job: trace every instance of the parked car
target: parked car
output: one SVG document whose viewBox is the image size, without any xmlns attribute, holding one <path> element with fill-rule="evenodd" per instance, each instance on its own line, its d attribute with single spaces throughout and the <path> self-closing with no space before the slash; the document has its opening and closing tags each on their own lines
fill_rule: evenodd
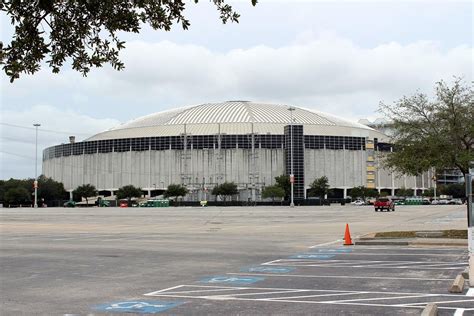
<svg viewBox="0 0 474 316">
<path fill-rule="evenodd" d="M 381 198 L 376 199 L 374 203 L 374 207 L 375 211 L 376 212 L 380 210 L 381 211 L 385 210 L 390 211 L 395 211 L 395 205 L 394 201 L 390 198 L 386 197 L 379 197 Z"/>
<path fill-rule="evenodd" d="M 64 207 L 76 207 L 76 202 L 75 202 L 71 200 L 68 201 L 63 204 Z"/>
<path fill-rule="evenodd" d="M 362 205 L 365 205 L 366 203 L 362 200 L 357 200 L 350 203 L 353 205 L 360 206 Z"/>
<path fill-rule="evenodd" d="M 394 200 L 394 204 L 397 205 L 405 205 L 405 201 L 402 199 L 396 199 L 398 200 Z"/>
<path fill-rule="evenodd" d="M 453 205 L 461 205 L 463 204 L 461 199 L 453 199 L 447 202 L 449 203 L 446 204 Z"/>
</svg>

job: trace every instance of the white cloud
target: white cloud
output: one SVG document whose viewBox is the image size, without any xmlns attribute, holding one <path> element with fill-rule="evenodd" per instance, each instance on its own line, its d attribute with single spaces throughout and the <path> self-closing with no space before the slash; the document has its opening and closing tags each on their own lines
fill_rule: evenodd
<svg viewBox="0 0 474 316">
<path fill-rule="evenodd" d="M 407 45 L 391 42 L 370 48 L 359 47 L 349 40 L 325 33 L 317 37 L 305 35 L 294 44 L 277 48 L 258 46 L 248 49 L 238 49 L 223 53 L 216 53 L 196 45 L 179 45 L 168 42 L 150 43 L 130 42 L 124 56 L 128 70 L 119 74 L 108 71 L 107 76 L 116 77 L 120 84 L 155 100 L 165 99 L 175 101 L 165 107 L 181 106 L 188 103 L 229 99 L 233 98 L 285 102 L 301 101 L 302 105 L 330 112 L 341 113 L 350 118 L 372 114 L 381 99 L 389 102 L 418 90 L 431 93 L 435 82 L 441 79 L 449 80 L 454 76 L 463 76 L 468 80 L 472 80 L 472 47 L 462 46 L 443 51 L 436 42 L 420 41 Z"/>
<path fill-rule="evenodd" d="M 432 93 L 435 82 L 441 79 L 449 80 L 454 76 L 464 76 L 467 81 L 473 80 L 472 60 L 473 48 L 469 46 L 459 46 L 449 49 L 442 48 L 434 41 L 419 41 L 405 45 L 395 42 L 389 42 L 371 47 L 361 47 L 349 40 L 330 33 L 313 34 L 307 31 L 291 44 L 279 47 L 261 45 L 245 49 L 235 49 L 225 52 L 216 52 L 202 46 L 178 44 L 167 41 L 154 43 L 133 41 L 128 43 L 122 55 L 127 68 L 121 73 L 108 68 L 93 70 L 86 79 L 73 71 L 65 69 L 58 75 L 53 75 L 46 69 L 33 76 L 22 78 L 12 85 L 5 84 L 2 106 L 2 121 L 13 124 L 30 126 L 34 122 L 41 122 L 44 129 L 77 132 L 92 134 L 118 124 L 117 119 L 123 121 L 147 114 L 175 107 L 207 102 L 237 99 L 287 103 L 315 109 L 356 120 L 362 117 L 373 117 L 380 101 L 390 102 L 417 91 Z M 20 130 L 2 126 L 2 150 L 34 157 L 34 148 L 30 146 L 34 136 L 33 130 Z M 15 165 L 21 161 L 3 153 L 1 177 L 14 176 L 9 170 L 21 169 Z M 67 134 L 49 134 L 43 133 L 39 141 L 43 147 L 67 141 Z M 20 138 L 30 144 L 9 140 L 8 137 Z M 48 103 L 53 106 L 37 106 Z"/>
<path fill-rule="evenodd" d="M 38 135 L 38 173 L 41 174 L 41 164 L 42 150 L 47 147 L 68 142 L 69 140 L 68 136 L 74 135 L 78 141 L 86 138 L 99 132 L 119 124 L 118 120 L 110 119 L 97 119 L 69 110 L 63 110 L 55 108 L 51 106 L 40 105 L 18 111 L 9 110 L 2 112 L 0 140 L 1 140 L 0 157 L 0 179 L 15 177 L 34 177 L 35 147 L 35 130 L 32 123 L 40 123 Z M 77 135 L 77 131 L 82 132 Z"/>
</svg>

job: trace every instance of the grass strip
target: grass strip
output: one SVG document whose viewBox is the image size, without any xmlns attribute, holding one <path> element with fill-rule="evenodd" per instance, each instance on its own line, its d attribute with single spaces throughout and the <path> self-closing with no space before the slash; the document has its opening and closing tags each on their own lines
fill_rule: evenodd
<svg viewBox="0 0 474 316">
<path fill-rule="evenodd" d="M 375 234 L 375 238 L 416 238 L 416 232 L 418 231 L 392 231 L 390 232 L 379 232 Z M 443 230 L 442 232 L 443 234 L 439 236 L 431 236 L 428 238 L 439 238 L 462 239 L 467 239 L 467 230 Z"/>
</svg>

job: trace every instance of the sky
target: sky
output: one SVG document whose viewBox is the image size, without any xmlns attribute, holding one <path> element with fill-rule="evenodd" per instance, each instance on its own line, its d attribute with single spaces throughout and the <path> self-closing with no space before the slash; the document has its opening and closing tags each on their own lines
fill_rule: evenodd
<svg viewBox="0 0 474 316">
<path fill-rule="evenodd" d="M 473 79 L 473 5 L 471 1 L 325 1 L 261 0 L 255 8 L 247 1 L 229 1 L 241 15 L 239 24 L 222 24 L 210 2 L 205 0 L 195 4 L 190 0 L 185 12 L 192 25 L 186 32 L 177 25 L 171 32 L 155 31 L 145 27 L 140 34 L 120 34 L 127 46 L 119 55 L 127 68 L 119 73 L 109 67 L 93 69 L 86 78 L 65 66 L 58 75 L 45 66 L 36 74 L 22 77 L 13 83 L 1 72 L 0 147 L 0 179 L 35 177 L 35 123 L 42 124 L 38 131 L 38 174 L 41 174 L 41 156 L 43 148 L 67 142 L 69 135 L 75 135 L 78 141 L 137 117 L 169 109 L 209 102 L 244 100 L 290 104 L 333 114 L 355 121 L 364 118 L 374 119 L 381 116 L 377 112 L 380 102 L 392 103 L 404 96 L 420 92 L 432 95 L 435 83 L 440 80 L 451 82 L 454 76 L 461 77 L 470 83 Z M 1 39 L 5 44 L 11 40 L 12 28 L 7 17 L 1 12 Z"/>
</svg>

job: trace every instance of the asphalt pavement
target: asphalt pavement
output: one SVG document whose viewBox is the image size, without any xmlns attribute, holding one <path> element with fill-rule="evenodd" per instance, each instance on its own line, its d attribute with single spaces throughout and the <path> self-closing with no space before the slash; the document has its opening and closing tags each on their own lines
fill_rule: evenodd
<svg viewBox="0 0 474 316">
<path fill-rule="evenodd" d="M 457 274 L 464 270 L 467 260 L 466 247 L 342 246 L 345 223 L 349 223 L 353 237 L 377 231 L 413 229 L 460 229 L 465 227 L 465 209 L 461 206 L 425 206 L 399 207 L 395 213 L 375 213 L 371 207 L 340 206 L 287 208 L 283 207 L 130 209 L 109 208 L 71 209 L 0 209 L 0 235 L 1 315 L 82 315 L 110 313 L 156 313 L 178 315 L 326 315 L 334 312 L 340 315 L 418 315 L 428 302 L 436 302 L 440 308 L 440 315 L 473 315 L 474 302 L 468 291 L 454 296 L 447 289 Z"/>
</svg>

